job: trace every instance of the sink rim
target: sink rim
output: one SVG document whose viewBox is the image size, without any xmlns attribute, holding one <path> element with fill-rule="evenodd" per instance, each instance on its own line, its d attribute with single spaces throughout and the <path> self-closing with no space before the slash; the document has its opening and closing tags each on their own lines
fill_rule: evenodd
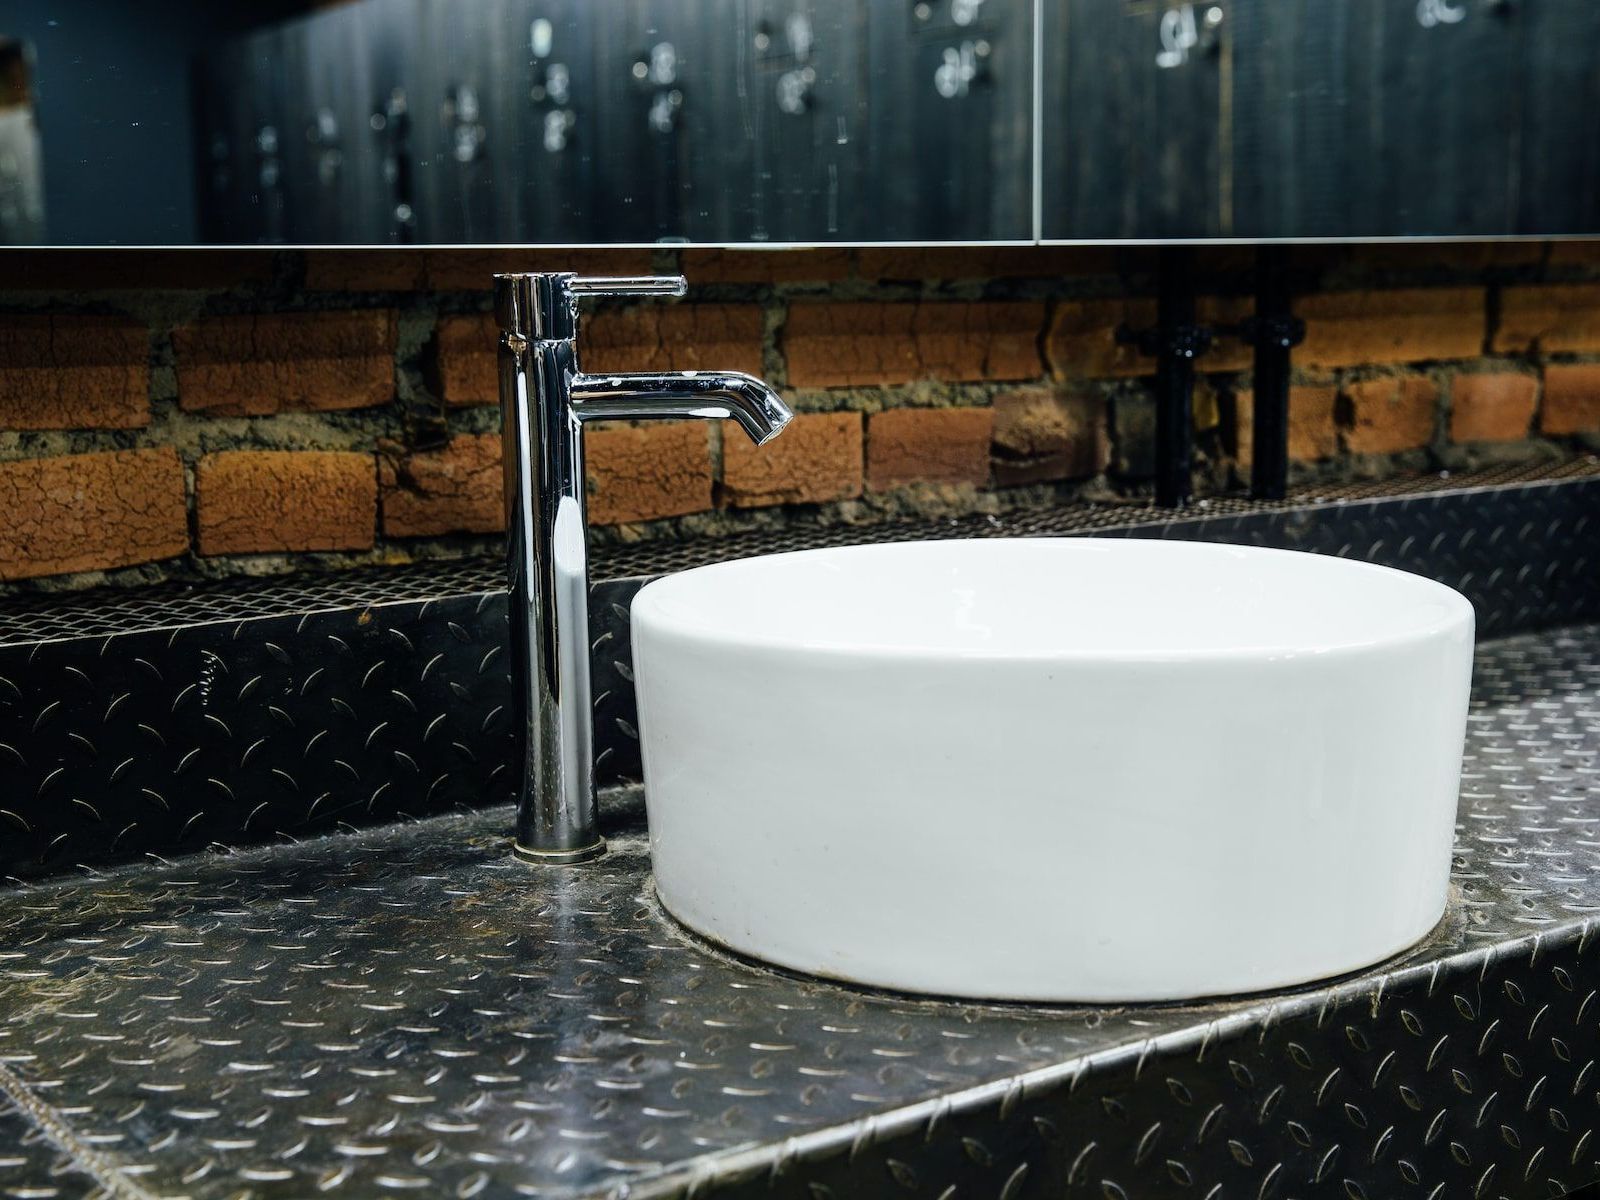
<svg viewBox="0 0 1600 1200">
<path fill-rule="evenodd" d="M 810 549 L 727 560 L 675 573 L 647 583 L 632 599 L 632 620 L 666 636 L 778 657 L 798 654 L 860 660 L 1022 664 L 1130 662 L 1168 665 L 1282 661 L 1301 657 L 1382 653 L 1476 623 L 1472 602 L 1454 588 L 1430 578 L 1383 565 L 1305 551 L 1214 542 L 1135 538 L 1041 537 L 927 539 Z M 1042 549 L 1045 553 L 1106 555 L 1111 558 L 1170 557 L 1241 563 L 1244 576 L 1253 562 L 1329 575 L 1393 590 L 1397 603 L 1432 602 L 1440 611 L 1429 621 L 1414 613 L 1395 630 L 1370 633 L 1366 637 L 1309 635 L 1270 643 L 1138 646 L 1105 639 L 1093 644 L 1015 647 L 943 644 L 931 639 L 892 645 L 864 635 L 797 633 L 774 622 L 746 624 L 728 620 L 729 611 L 714 615 L 706 598 L 715 596 L 719 577 L 765 571 L 780 577 L 794 567 L 857 558 L 927 554 L 937 556 L 980 554 L 1023 546 Z M 1086 588 L 1105 578 L 1091 570 L 1081 578 Z M 1114 573 L 1124 563 L 1101 563 L 1101 570 Z M 696 590 L 707 593 L 696 602 L 684 603 Z"/>
</svg>

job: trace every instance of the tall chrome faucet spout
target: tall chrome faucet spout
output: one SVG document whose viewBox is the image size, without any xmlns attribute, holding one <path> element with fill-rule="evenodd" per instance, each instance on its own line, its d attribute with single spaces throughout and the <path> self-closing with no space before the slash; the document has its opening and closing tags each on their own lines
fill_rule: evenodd
<svg viewBox="0 0 1600 1200">
<path fill-rule="evenodd" d="M 793 414 L 781 398 L 764 382 L 752 376 L 735 372 L 685 372 L 596 375 L 579 375 L 571 383 L 574 412 L 581 421 L 597 419 L 684 418 L 733 419 L 757 445 L 767 442 L 781 432 Z"/>
<path fill-rule="evenodd" d="M 689 418 L 732 419 L 758 444 L 777 435 L 793 415 L 779 396 L 758 378 L 730 371 L 584 375 L 577 364 L 577 298 L 582 295 L 683 295 L 682 278 L 581 279 L 569 274 L 517 274 L 495 276 L 495 309 L 500 328 L 499 369 L 507 523 L 508 587 L 515 727 L 522 736 L 515 851 L 520 858 L 543 863 L 570 863 L 593 857 L 605 849 L 597 826 L 593 768 L 583 425 L 594 419 Z"/>
</svg>

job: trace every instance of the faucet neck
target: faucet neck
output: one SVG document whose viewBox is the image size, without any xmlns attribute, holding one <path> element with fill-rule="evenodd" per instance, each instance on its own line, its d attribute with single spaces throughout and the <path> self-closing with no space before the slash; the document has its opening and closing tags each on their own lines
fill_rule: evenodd
<svg viewBox="0 0 1600 1200">
<path fill-rule="evenodd" d="M 683 295 L 682 277 L 584 278 L 568 273 L 496 275 L 495 310 L 500 327 L 499 374 L 503 426 L 513 715 L 523 739 L 516 848 L 519 857 L 542 863 L 574 863 L 604 850 L 597 826 L 593 771 L 582 424 L 608 418 L 733 418 L 758 442 L 773 436 L 791 416 L 781 399 L 761 381 L 742 374 L 706 372 L 584 375 L 577 370 L 577 299 L 584 295 Z"/>
<path fill-rule="evenodd" d="M 528 340 L 570 340 L 576 338 L 578 321 L 577 294 L 571 285 L 576 276 L 569 273 L 496 275 L 494 282 L 494 305 L 497 322 L 502 332 Z"/>
</svg>

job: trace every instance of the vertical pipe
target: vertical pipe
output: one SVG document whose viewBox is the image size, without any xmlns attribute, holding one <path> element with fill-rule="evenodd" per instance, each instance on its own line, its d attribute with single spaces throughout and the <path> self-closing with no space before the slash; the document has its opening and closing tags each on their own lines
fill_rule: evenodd
<svg viewBox="0 0 1600 1200">
<path fill-rule="evenodd" d="M 1251 494 L 1255 499 L 1282 500 L 1287 491 L 1290 351 L 1292 338 L 1287 267 L 1283 248 L 1264 245 L 1257 250 L 1256 312 L 1251 327 L 1254 345 L 1254 382 L 1251 460 Z"/>
<path fill-rule="evenodd" d="M 1195 344 L 1195 301 L 1192 279 L 1192 252 L 1187 246 L 1162 247 L 1159 256 L 1156 399 L 1156 504 L 1177 509 L 1187 506 L 1192 496 L 1193 395 Z"/>
</svg>

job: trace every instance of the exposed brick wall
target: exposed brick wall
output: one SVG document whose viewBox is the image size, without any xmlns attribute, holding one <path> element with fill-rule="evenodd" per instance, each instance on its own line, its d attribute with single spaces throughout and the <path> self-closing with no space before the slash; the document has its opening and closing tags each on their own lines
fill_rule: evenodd
<svg viewBox="0 0 1600 1200">
<path fill-rule="evenodd" d="M 858 412 L 798 413 L 779 437 L 763 446 L 755 446 L 736 430 L 724 430 L 723 477 L 724 502 L 736 507 L 761 507 L 784 504 L 817 503 L 850 499 L 861 495 L 863 488 L 863 419 Z"/>
<path fill-rule="evenodd" d="M 1538 379 L 1534 374 L 1511 371 L 1485 371 L 1457 374 L 1452 382 L 1451 441 L 1461 443 L 1488 442 L 1516 442 L 1528 438 L 1538 401 Z"/>
<path fill-rule="evenodd" d="M 709 447 L 710 431 L 704 422 L 646 422 L 635 425 L 598 425 L 585 432 L 589 479 L 588 508 L 591 521 L 601 525 L 644 521 L 705 511 L 712 506 L 713 476 Z"/>
<path fill-rule="evenodd" d="M 804 251 L 686 250 L 0 253 L 0 587 L 57 586 L 368 563 L 493 548 L 504 525 L 490 277 L 499 270 L 568 269 L 600 275 L 684 271 L 692 286 L 686 301 L 586 304 L 581 355 L 588 371 L 737 369 L 770 378 L 800 413 L 780 439 L 755 448 L 736 427 L 687 422 L 604 425 L 587 432 L 589 508 L 597 539 L 708 536 L 796 521 L 863 521 L 1002 509 L 1139 488 L 1150 466 L 1151 364 L 1125 334 L 1154 320 L 1154 255 L 1138 248 L 890 247 Z M 1509 244 L 1311 247 L 1292 252 L 1296 312 L 1308 323 L 1290 393 L 1290 450 L 1296 477 L 1332 480 L 1600 447 L 1600 256 L 1582 245 Z M 1197 363 L 1197 485 L 1203 493 L 1237 487 L 1250 460 L 1251 350 L 1226 335 Z M 1200 319 L 1226 327 L 1250 312 L 1251 251 L 1226 246 L 1197 254 Z"/>
<path fill-rule="evenodd" d="M 901 385 L 924 379 L 964 382 L 1037 378 L 1042 372 L 1037 346 L 1045 311 L 1042 303 L 1012 302 L 947 302 L 885 303 L 820 300 L 796 303 L 789 311 L 781 339 L 791 385 L 801 388 Z"/>
<path fill-rule="evenodd" d="M 866 479 L 868 488 L 882 490 L 919 483 L 986 485 L 990 477 L 994 416 L 991 407 L 960 407 L 938 408 L 904 407 L 871 414 L 867 427 Z"/>
<path fill-rule="evenodd" d="M 196 474 L 197 551 L 204 556 L 259 553 L 365 549 L 373 546 L 377 490 L 374 458 L 368 454 L 327 450 L 279 451 L 244 450 L 209 454 L 200 460 Z"/>
<path fill-rule="evenodd" d="M 1332 385 L 1307 384 L 1290 386 L 1288 403 L 1288 449 L 1291 462 L 1314 463 L 1333 459 L 1339 453 L 1339 429 L 1338 420 L 1339 388 Z M 1248 467 L 1253 462 L 1253 408 L 1249 402 L 1240 402 L 1236 415 L 1237 435 L 1237 457 L 1241 467 Z"/>
<path fill-rule="evenodd" d="M 0 324 L 0 420 L 7 430 L 67 430 L 79 428 L 136 428 L 150 423 L 149 330 L 127 317 L 64 315 L 16 315 Z"/>
<path fill-rule="evenodd" d="M 16 579 L 129 566 L 181 555 L 188 546 L 183 467 L 175 450 L 154 448 L 27 459 L 0 463 L 0 559 L 0 579 Z"/>
</svg>

